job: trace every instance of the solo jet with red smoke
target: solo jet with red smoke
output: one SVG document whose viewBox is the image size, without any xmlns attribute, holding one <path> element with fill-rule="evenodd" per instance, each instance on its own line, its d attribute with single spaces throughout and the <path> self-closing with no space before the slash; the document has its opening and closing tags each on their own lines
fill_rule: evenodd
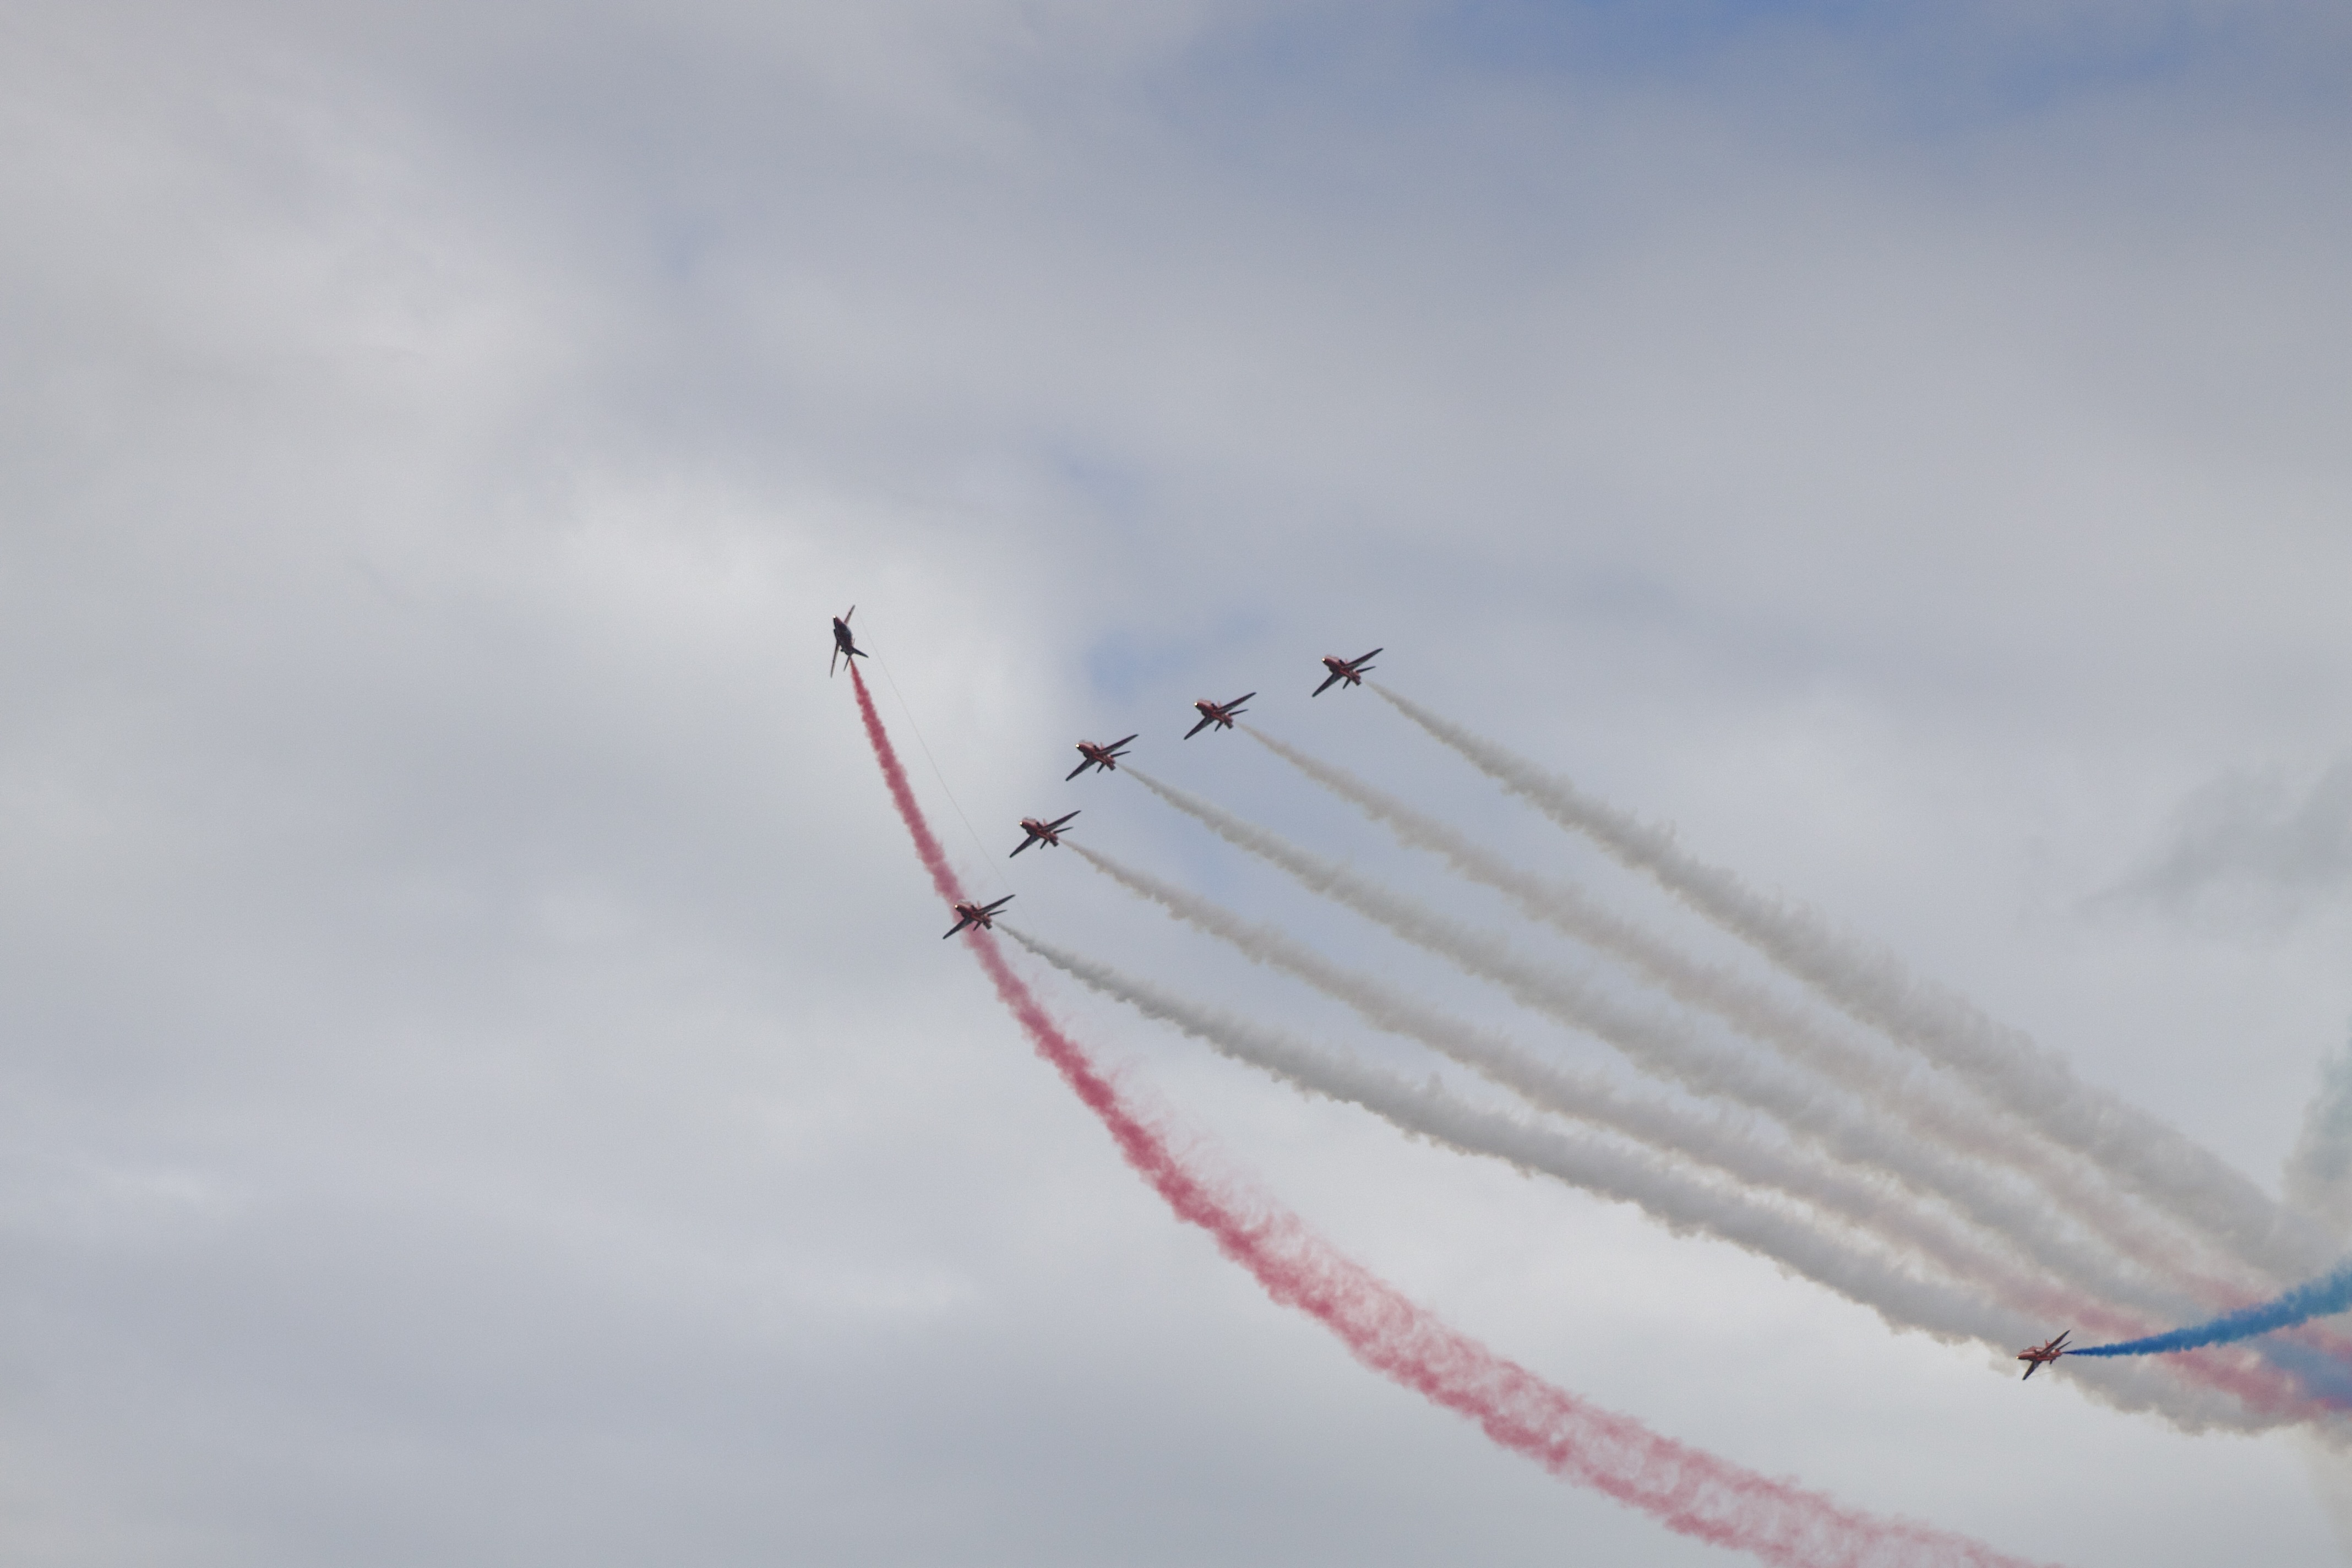
<svg viewBox="0 0 2352 1568">
<path fill-rule="evenodd" d="M 2031 1347 L 2021 1352 L 2017 1359 L 2031 1363 L 2023 1376 L 2026 1381 L 2042 1365 L 2053 1363 L 2066 1353 L 2065 1342 L 2071 1335 L 2072 1329 L 2042 1344 Z"/>
<path fill-rule="evenodd" d="M 1033 817 L 1024 817 L 1019 824 L 1028 837 L 1010 854 L 1014 857 L 1034 844 L 1042 843 L 1051 846 L 1059 846 L 1062 832 L 1079 812 L 1074 811 L 1048 823 Z"/>
<path fill-rule="evenodd" d="M 1132 734 L 1121 740 L 1104 745 L 1087 742 L 1077 742 L 1076 748 L 1085 760 L 1066 777 L 1066 782 L 1080 775 L 1092 766 L 1106 771 L 1117 771 L 1116 760 L 1137 736 Z"/>
<path fill-rule="evenodd" d="M 943 935 L 943 940 L 954 936 L 970 926 L 992 931 L 992 920 L 997 911 L 1015 895 L 1008 895 L 984 906 L 969 901 L 954 903 L 952 910 L 959 917 L 958 923 Z"/>
<path fill-rule="evenodd" d="M 1332 656 L 1325 656 L 1321 661 L 1328 672 L 1325 679 L 1310 695 L 1318 696 L 1335 683 L 1343 681 L 1349 686 L 1360 685 L 1361 677 L 1371 668 L 1368 661 L 1383 650 L 1378 647 L 1353 659 L 1344 659 Z"/>
<path fill-rule="evenodd" d="M 1241 706 L 1255 695 L 1254 691 L 1223 703 L 1203 700 L 1196 700 L 1193 705 L 1202 717 L 1182 738 L 1189 739 L 1213 724 L 1220 728 L 1232 728 L 1235 717 L 1245 710 Z"/>
<path fill-rule="evenodd" d="M 828 677 L 837 672 L 837 667 L 848 658 L 867 657 L 865 652 L 855 646 L 849 622 L 855 612 L 854 604 L 846 616 L 833 617 L 833 632 L 835 641 L 835 647 L 829 662 Z"/>
</svg>

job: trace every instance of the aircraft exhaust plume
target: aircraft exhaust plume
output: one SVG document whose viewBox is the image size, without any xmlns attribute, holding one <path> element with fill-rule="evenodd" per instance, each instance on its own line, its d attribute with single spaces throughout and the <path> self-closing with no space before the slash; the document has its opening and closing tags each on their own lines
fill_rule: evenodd
<svg viewBox="0 0 2352 1568">
<path fill-rule="evenodd" d="M 2042 1205 L 1990 1176 L 1979 1163 L 1906 1134 L 1852 1101 L 1843 1085 L 1781 1068 L 1710 1041 L 1676 1017 L 1633 1010 L 1565 975 L 1521 959 L 1498 935 L 1471 932 L 1443 915 L 1138 770 L 1129 770 L 1139 784 L 1234 844 L 1273 864 L 1311 889 L 1341 903 L 1470 973 L 1499 984 L 1522 1004 L 1609 1043 L 1643 1071 L 1680 1083 L 1694 1093 L 1729 1099 L 1775 1117 L 1794 1134 L 1838 1160 L 1884 1173 L 1922 1196 L 1939 1197 L 2037 1262 L 2107 1300 L 2177 1315 L 2180 1299 L 2130 1272 L 2102 1267 L 2084 1239 L 2059 1233 Z"/>
<path fill-rule="evenodd" d="M 1714 1014 L 1795 1062 L 1824 1076 L 1969 1160 L 1996 1162 L 2029 1179 L 2110 1251 L 2153 1274 L 2177 1279 L 2208 1302 L 2226 1299 L 2226 1286 L 2196 1277 L 2180 1231 L 2153 1224 L 2079 1156 L 2060 1149 L 1966 1086 L 1806 1010 L 1725 968 L 1692 958 L 1666 938 L 1598 906 L 1574 886 L 1538 876 L 1475 843 L 1460 831 L 1339 768 L 1244 723 L 1239 728 L 1283 760 L 1391 832 L 1401 843 L 1439 855 L 1461 876 L 1505 893 L 1530 915 L 1580 942 L 1609 953 L 1676 999 Z M 2162 1314 L 2161 1302 L 2141 1303 Z"/>
<path fill-rule="evenodd" d="M 1746 1196 L 1739 1189 L 1697 1176 L 1619 1142 L 1539 1126 L 1466 1102 L 1433 1079 L 1420 1083 L 1184 998 L 1007 926 L 1012 940 L 1084 984 L 1309 1093 L 1360 1107 L 1408 1132 L 1463 1152 L 1503 1160 L 1526 1173 L 1546 1175 L 1608 1199 L 1633 1204 L 1678 1234 L 1703 1232 L 1755 1251 L 1882 1314 L 1893 1328 L 1920 1330 L 1938 1339 L 2003 1344 L 2038 1321 L 2098 1310 L 2084 1300 L 2017 1278 L 2014 1282 L 2028 1300 L 2016 1310 L 1988 1311 L 1978 1298 L 1920 1279 L 1834 1239 L 1816 1222 Z M 1998 1279 L 2001 1266 L 1988 1258 L 1962 1256 L 1958 1263 L 1980 1263 Z"/>
<path fill-rule="evenodd" d="M 1288 937 L 1087 847 L 1081 857 L 1120 885 L 1256 961 L 1293 974 L 1350 1007 L 1373 1026 L 1413 1039 L 1522 1096 L 1529 1103 L 1728 1173 L 1747 1185 L 1782 1193 L 1961 1279 L 2013 1284 L 2007 1297 L 2021 1311 L 2065 1318 L 2083 1309 L 2047 1310 L 2056 1297 L 1976 1243 L 1934 1209 L 1881 1181 L 1859 1177 L 1802 1149 L 1759 1139 L 1738 1116 L 1704 1112 L 1663 1100 L 1629 1094 L 1601 1075 L 1547 1063 L 1504 1036 L 1453 1018 L 1371 977 L 1337 965 Z M 2179 1299 L 2167 1296 L 2157 1310 L 2179 1314 Z M 1152 1014 L 1176 1022 L 1180 1015 L 1164 1003 Z M 1112 992 L 1141 1007 L 1129 990 Z"/>
<path fill-rule="evenodd" d="M 1591 796 L 1527 761 L 1373 682 L 1366 683 L 1405 717 L 1561 826 L 1586 837 L 1628 867 L 1644 873 L 1706 917 L 1743 940 L 1843 1010 L 1953 1072 L 2056 1142 L 2090 1157 L 2121 1184 L 2277 1279 L 2305 1277 L 2332 1254 L 2332 1243 L 2319 1227 L 2270 1199 L 2242 1174 L 2172 1127 L 2116 1096 L 2084 1083 L 2061 1058 L 1948 992 L 1917 981 L 1892 956 L 1836 933 L 1818 913 L 1757 892 L 1734 875 L 1683 853 L 1670 833 Z"/>
<path fill-rule="evenodd" d="M 1203 1229 L 1279 1303 L 1298 1308 L 1326 1325 L 1364 1365 L 1478 1423 L 1492 1439 L 1560 1475 L 1635 1507 L 1678 1533 L 1751 1552 L 1769 1563 L 1856 1568 L 2023 1566 L 2023 1562 L 1958 1534 L 1868 1514 L 1662 1436 L 1629 1417 L 1605 1411 L 1544 1382 L 1442 1321 L 1315 1236 L 1294 1215 L 1195 1169 L 1045 1012 L 985 931 L 973 929 L 965 939 L 1034 1046 L 1108 1130 L 1122 1155 L 1182 1219 Z M 961 887 L 922 814 L 862 680 L 853 679 L 865 727 L 896 806 L 939 892 L 950 903 L 962 900 Z"/>
<path fill-rule="evenodd" d="M 1729 1242 L 1873 1310 L 1895 1331 L 1916 1330 L 1941 1341 L 2007 1347 L 2041 1321 L 2132 1322 L 2130 1315 L 2011 1273 L 1988 1259 L 1973 1283 L 2000 1296 L 2004 1285 L 2019 1298 L 2000 1305 L 1908 1273 L 1796 1213 L 1684 1172 L 1614 1140 L 1570 1134 L 1471 1105 L 1433 1081 L 1418 1083 L 1175 994 L 1007 925 L 1011 940 L 1082 984 L 1307 1093 L 1358 1106 L 1408 1134 L 1466 1154 L 1496 1159 L 1608 1200 L 1632 1204 L 1675 1235 L 1699 1234 Z M 2120 1410 L 2155 1412 L 2184 1430 L 2260 1430 L 2314 1413 L 2301 1391 L 2277 1376 L 2210 1362 L 2176 1367 L 2179 1379 L 2120 1380 L 2084 1371 L 2082 1380 L 2095 1395 Z"/>
</svg>

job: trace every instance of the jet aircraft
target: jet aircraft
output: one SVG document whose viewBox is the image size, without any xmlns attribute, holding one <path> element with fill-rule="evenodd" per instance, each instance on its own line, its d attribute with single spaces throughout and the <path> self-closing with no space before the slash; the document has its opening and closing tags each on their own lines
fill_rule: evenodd
<svg viewBox="0 0 2352 1568">
<path fill-rule="evenodd" d="M 1066 782 L 1078 776 L 1092 767 L 1097 767 L 1104 771 L 1117 771 L 1116 760 L 1137 735 L 1131 734 L 1122 740 L 1105 745 L 1086 742 L 1077 742 L 1076 748 L 1086 759 L 1066 777 Z"/>
<path fill-rule="evenodd" d="M 992 931 L 992 920 L 997 911 L 1015 895 L 1009 895 L 985 905 L 966 901 L 953 904 L 952 909 L 959 917 L 958 922 L 941 939 L 952 937 L 971 925 Z"/>
<path fill-rule="evenodd" d="M 2042 1344 L 2031 1347 L 2020 1353 L 2017 1359 L 2030 1363 L 2022 1380 L 2029 1380 L 2041 1366 L 2055 1362 L 2068 1352 L 2063 1344 L 2071 1335 L 2071 1329 Z"/>
<path fill-rule="evenodd" d="M 1049 846 L 1059 846 L 1062 832 L 1079 812 L 1074 811 L 1048 823 L 1033 817 L 1021 818 L 1020 825 L 1027 837 L 1010 855 L 1014 857 L 1032 845 L 1042 842 Z"/>
<path fill-rule="evenodd" d="M 1321 661 L 1328 672 L 1325 679 L 1310 695 L 1318 696 L 1336 683 L 1344 681 L 1349 686 L 1360 685 L 1361 678 L 1371 668 L 1368 661 L 1383 650 L 1378 647 L 1354 659 L 1342 659 L 1334 656 L 1325 656 Z"/>
<path fill-rule="evenodd" d="M 835 647 L 829 662 L 828 677 L 837 672 L 837 667 L 848 658 L 868 657 L 855 646 L 849 622 L 855 612 L 854 604 L 846 616 L 833 617 L 833 632 L 835 641 Z"/>
<path fill-rule="evenodd" d="M 1253 691 L 1222 704 L 1205 700 L 1196 700 L 1193 705 L 1202 717 L 1183 737 L 1188 739 L 1213 724 L 1220 728 L 1231 728 L 1235 717 L 1245 710 L 1241 706 L 1256 694 Z"/>
</svg>

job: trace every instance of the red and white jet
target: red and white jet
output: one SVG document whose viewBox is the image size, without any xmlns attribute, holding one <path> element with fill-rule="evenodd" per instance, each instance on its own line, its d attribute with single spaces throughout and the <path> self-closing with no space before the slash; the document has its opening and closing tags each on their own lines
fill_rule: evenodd
<svg viewBox="0 0 2352 1568">
<path fill-rule="evenodd" d="M 959 917 L 958 922 L 941 939 L 952 937 L 971 925 L 992 931 L 993 916 L 1015 895 L 1008 895 L 984 906 L 969 901 L 954 903 L 952 910 Z"/>
<path fill-rule="evenodd" d="M 2042 1344 L 2031 1347 L 2020 1353 L 2017 1359 L 2030 1363 L 2023 1378 L 2027 1381 L 2042 1365 L 2053 1363 L 2067 1352 L 2063 1342 L 2071 1336 L 2072 1329 Z"/>
<path fill-rule="evenodd" d="M 837 672 L 837 667 L 850 658 L 868 657 L 855 646 L 851 630 L 848 623 L 855 611 L 854 604 L 846 616 L 833 617 L 833 631 L 836 646 L 829 661 L 828 677 Z"/>
<path fill-rule="evenodd" d="M 1024 817 L 1019 824 L 1028 837 L 1010 854 L 1014 857 L 1032 845 L 1042 842 L 1049 846 L 1058 846 L 1066 826 L 1081 813 L 1074 811 L 1048 823 L 1033 817 Z"/>
<path fill-rule="evenodd" d="M 1080 775 L 1092 766 L 1107 771 L 1117 771 L 1116 760 L 1137 735 L 1131 734 L 1122 740 L 1104 745 L 1087 742 L 1077 742 L 1076 748 L 1086 759 L 1066 777 L 1066 782 Z"/>
<path fill-rule="evenodd" d="M 1335 683 L 1343 681 L 1349 686 L 1360 685 L 1362 675 L 1371 668 L 1368 661 L 1383 650 L 1378 647 L 1354 659 L 1342 659 L 1333 656 L 1325 656 L 1321 661 L 1328 672 L 1325 679 L 1310 695 L 1318 696 Z"/>
<path fill-rule="evenodd" d="M 1222 704 L 1205 700 L 1196 700 L 1193 705 L 1202 717 L 1183 737 L 1188 739 L 1213 724 L 1220 728 L 1231 728 L 1236 716 L 1245 710 L 1242 706 L 1256 694 L 1253 691 Z"/>
</svg>

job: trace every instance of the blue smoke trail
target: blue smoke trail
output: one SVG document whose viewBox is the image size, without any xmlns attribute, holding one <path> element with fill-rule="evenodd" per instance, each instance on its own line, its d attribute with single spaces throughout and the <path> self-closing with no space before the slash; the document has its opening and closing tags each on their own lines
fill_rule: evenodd
<svg viewBox="0 0 2352 1568">
<path fill-rule="evenodd" d="M 2233 1311 L 2202 1323 L 2131 1341 L 2074 1350 L 2067 1353 L 2086 1356 L 2116 1356 L 2162 1353 L 2241 1341 L 2352 1308 L 2352 1261 L 2328 1274 L 2294 1288 L 2272 1300 Z"/>
</svg>

